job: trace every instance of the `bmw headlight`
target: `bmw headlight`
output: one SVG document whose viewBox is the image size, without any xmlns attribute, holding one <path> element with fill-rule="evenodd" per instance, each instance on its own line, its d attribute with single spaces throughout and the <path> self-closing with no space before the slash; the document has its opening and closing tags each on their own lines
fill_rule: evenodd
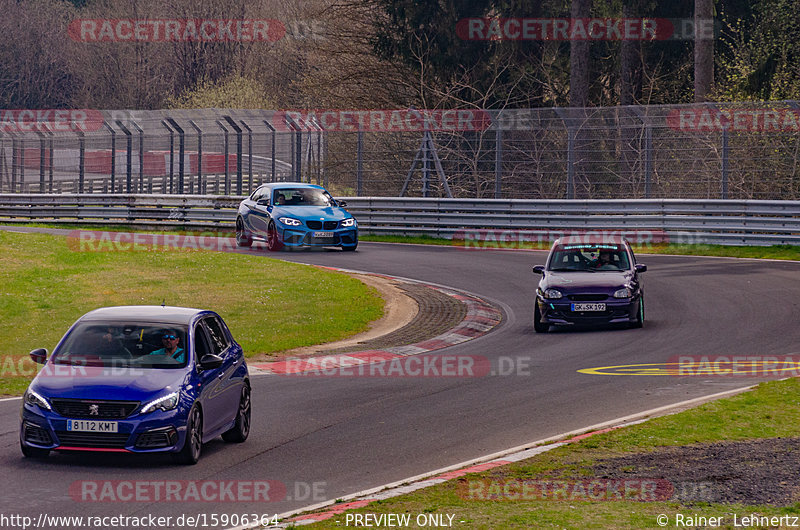
<svg viewBox="0 0 800 530">
<path fill-rule="evenodd" d="M 52 409 L 50 405 L 45 398 L 29 388 L 25 393 L 23 398 L 25 402 L 31 405 L 35 405 L 41 408 L 41 409 L 50 411 Z"/>
<path fill-rule="evenodd" d="M 349 219 L 344 219 L 341 223 L 341 227 L 351 227 L 355 225 L 355 218 L 347 218 Z"/>
<path fill-rule="evenodd" d="M 179 398 L 179 392 L 177 391 L 152 401 L 148 403 L 142 408 L 141 413 L 144 414 L 155 411 L 157 409 L 164 411 L 172 410 L 177 406 Z"/>
<path fill-rule="evenodd" d="M 544 297 L 548 299 L 559 299 L 563 296 L 561 292 L 555 289 L 548 289 L 544 291 Z"/>
<path fill-rule="evenodd" d="M 280 217 L 279 220 L 282 223 L 288 226 L 299 226 L 303 223 L 300 220 L 288 217 Z"/>
<path fill-rule="evenodd" d="M 616 298 L 630 298 L 632 294 L 631 288 L 625 287 L 614 292 L 613 297 Z"/>
</svg>

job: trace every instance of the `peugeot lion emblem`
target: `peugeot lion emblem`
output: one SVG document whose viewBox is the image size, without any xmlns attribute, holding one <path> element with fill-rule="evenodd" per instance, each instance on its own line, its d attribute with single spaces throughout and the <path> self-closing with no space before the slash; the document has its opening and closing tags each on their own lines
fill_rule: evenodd
<svg viewBox="0 0 800 530">
<path fill-rule="evenodd" d="M 90 404 L 89 407 L 89 415 L 99 416 L 99 405 L 95 404 Z"/>
</svg>

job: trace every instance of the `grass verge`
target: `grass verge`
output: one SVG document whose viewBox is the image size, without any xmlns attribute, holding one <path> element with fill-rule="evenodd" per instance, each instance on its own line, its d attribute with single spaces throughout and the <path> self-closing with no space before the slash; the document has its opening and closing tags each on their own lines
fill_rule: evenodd
<svg viewBox="0 0 800 530">
<path fill-rule="evenodd" d="M 520 484 L 524 481 L 572 481 L 597 478 L 593 467 L 596 463 L 621 456 L 655 452 L 662 448 L 728 441 L 800 436 L 800 379 L 761 383 L 754 390 L 671 415 L 655 418 L 647 422 L 592 436 L 520 462 L 469 475 L 409 494 L 373 503 L 363 508 L 352 510 L 311 526 L 315 528 L 337 528 L 345 526 L 347 514 L 411 514 L 412 528 L 418 514 L 453 515 L 454 526 L 474 528 L 660 528 L 656 517 L 666 514 L 669 528 L 677 526 L 735 528 L 735 515 L 741 524 L 743 518 L 754 514 L 769 516 L 800 515 L 800 502 L 787 506 L 726 504 L 674 499 L 647 502 L 620 500 L 590 502 L 577 498 L 513 500 L 501 493 L 488 501 L 490 487 L 482 488 L 486 484 Z M 676 524 L 678 515 L 684 517 L 684 525 Z M 710 523 L 710 517 L 719 517 L 718 524 Z"/>
<path fill-rule="evenodd" d="M 652 244 L 650 245 L 632 245 L 635 253 L 650 254 L 685 255 L 789 260 L 800 260 L 800 245 L 746 246 L 693 244 Z M 15 226 L 50 228 L 100 230 L 119 232 L 148 232 L 168 234 L 193 234 L 197 236 L 223 235 L 231 238 L 234 230 L 222 231 L 187 231 L 176 225 L 175 230 L 140 229 L 124 225 L 112 225 L 102 226 L 76 223 L 72 224 L 44 223 L 22 223 Z M 429 236 L 409 236 L 360 234 L 359 240 L 369 242 L 378 242 L 433 245 L 444 246 L 465 246 L 464 240 L 440 238 Z M 549 250 L 550 244 L 538 245 L 534 242 L 514 241 L 506 244 L 501 241 L 479 241 L 472 244 L 473 247 L 488 250 L 509 248 L 531 250 Z"/>
<path fill-rule="evenodd" d="M 712 245 L 700 244 L 653 244 L 651 245 L 633 245 L 634 253 L 651 254 L 684 255 L 729 257 L 789 260 L 800 260 L 800 246 L 792 245 L 752 246 Z M 455 240 L 425 236 L 361 235 L 360 240 L 364 241 L 415 244 L 422 244 L 452 246 L 465 246 L 464 240 Z M 508 244 L 496 241 L 481 242 L 471 243 L 471 248 L 486 250 L 517 249 L 532 250 L 549 250 L 550 244 L 538 245 L 534 242 L 523 242 L 513 241 Z"/>
<path fill-rule="evenodd" d="M 0 231 L 0 313 L 4 316 L 0 330 L 0 355 L 3 361 L 0 394 L 21 394 L 36 370 L 26 353 L 35 348 L 44 347 L 52 350 L 68 327 L 85 312 L 98 307 L 117 305 L 162 304 L 213 309 L 223 317 L 248 356 L 338 340 L 367 329 L 369 322 L 381 317 L 384 303 L 375 290 L 344 274 L 257 256 L 194 250 L 77 251 L 68 247 L 67 238 L 41 234 L 24 234 Z"/>
</svg>

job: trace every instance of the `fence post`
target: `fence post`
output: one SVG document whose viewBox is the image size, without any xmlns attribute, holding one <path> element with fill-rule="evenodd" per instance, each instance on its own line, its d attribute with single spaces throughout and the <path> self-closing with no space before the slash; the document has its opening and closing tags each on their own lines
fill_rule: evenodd
<svg viewBox="0 0 800 530">
<path fill-rule="evenodd" d="M 54 141 L 53 134 L 48 127 L 49 135 L 49 161 L 48 176 L 49 180 L 48 184 L 49 192 L 52 193 L 53 191 L 54 175 Z"/>
<path fill-rule="evenodd" d="M 174 118 L 168 118 L 167 120 L 170 124 L 177 132 L 179 136 L 179 140 L 178 183 L 178 194 L 183 194 L 184 192 L 185 156 L 185 132 L 179 125 Z"/>
<path fill-rule="evenodd" d="M 357 136 L 357 168 L 356 175 L 357 179 L 356 186 L 356 196 L 359 197 L 363 195 L 363 130 L 359 129 Z"/>
<path fill-rule="evenodd" d="M 138 189 L 139 193 L 144 193 L 144 131 L 139 127 L 137 123 L 131 120 L 131 123 L 138 133 L 139 139 L 138 151 L 139 155 L 139 185 Z M 149 188 L 152 188 L 152 175 L 151 180 Z"/>
<path fill-rule="evenodd" d="M 723 127 L 722 134 L 722 150 L 721 157 L 722 155 L 721 174 L 721 197 L 723 200 L 728 199 L 729 169 L 729 129 L 727 125 Z"/>
<path fill-rule="evenodd" d="M 240 120 L 242 126 L 247 130 L 248 142 L 248 194 L 253 191 L 253 167 L 252 144 L 252 130 L 244 120 Z"/>
<path fill-rule="evenodd" d="M 286 116 L 287 123 L 294 132 L 295 137 L 290 141 L 292 149 L 291 155 L 292 157 L 292 168 L 293 178 L 298 182 L 302 182 L 302 128 L 291 117 Z"/>
<path fill-rule="evenodd" d="M 11 184 L 11 192 L 15 193 L 17 189 L 17 179 L 19 164 L 19 142 L 16 136 L 12 136 L 12 161 Z"/>
<path fill-rule="evenodd" d="M 231 116 L 223 116 L 223 119 L 228 122 L 236 134 L 236 176 L 237 174 L 236 191 L 237 195 L 242 195 L 243 179 L 242 161 L 243 147 L 243 141 L 242 128 L 238 126 Z"/>
<path fill-rule="evenodd" d="M 174 193 L 173 177 L 174 173 L 174 131 L 166 120 L 162 120 L 162 124 L 169 132 L 169 144 L 170 148 L 169 155 L 169 193 Z M 162 187 L 163 193 L 167 193 L 167 180 L 165 176 Z"/>
<path fill-rule="evenodd" d="M 495 158 L 495 184 L 494 199 L 502 199 L 502 183 L 501 179 L 502 175 L 503 149 L 503 138 L 500 123 L 497 123 L 495 133 L 495 143 L 496 147 Z"/>
<path fill-rule="evenodd" d="M 104 121 L 103 125 L 104 125 L 111 135 L 111 157 L 110 176 L 111 192 L 114 193 L 115 191 L 115 180 L 116 158 L 116 133 L 112 127 L 108 123 Z"/>
<path fill-rule="evenodd" d="M 568 128 L 568 155 L 567 159 L 568 169 L 567 173 L 566 194 L 566 199 L 574 199 L 575 165 L 575 149 L 576 131 L 574 127 L 570 126 Z"/>
<path fill-rule="evenodd" d="M 40 193 L 45 193 L 45 149 L 46 145 L 44 133 L 38 130 L 36 132 L 40 137 L 39 146 L 39 174 L 40 178 L 39 181 Z"/>
<path fill-rule="evenodd" d="M 651 186 L 653 170 L 653 148 L 652 127 L 652 123 L 647 123 L 645 131 L 645 198 L 651 198 Z"/>
<path fill-rule="evenodd" d="M 576 121 L 571 114 L 572 108 L 567 109 L 563 108 L 554 108 L 555 112 L 563 121 L 567 130 L 567 168 L 566 199 L 573 199 L 575 194 L 575 167 L 576 163 L 575 156 L 575 148 L 577 131 L 574 122 Z"/>
<path fill-rule="evenodd" d="M 132 186 L 132 132 L 125 126 L 121 120 L 117 120 L 116 124 L 126 136 L 126 145 L 127 149 L 126 156 L 126 162 L 127 166 L 126 171 L 126 193 L 130 194 Z"/>
<path fill-rule="evenodd" d="M 276 169 L 276 163 L 275 159 L 276 153 L 276 142 L 275 129 L 267 120 L 263 120 L 265 125 L 271 132 L 271 182 L 276 182 L 276 177 L 275 173 Z"/>
<path fill-rule="evenodd" d="M 217 120 L 217 125 L 223 130 L 224 148 L 224 172 L 225 176 L 224 189 L 224 195 L 230 195 L 230 185 L 229 162 L 229 140 L 228 131 L 221 122 L 222 121 Z M 219 181 L 217 177 L 215 180 L 215 193 L 219 194 Z"/>
<path fill-rule="evenodd" d="M 79 137 L 79 180 L 78 185 L 79 189 L 79 193 L 84 193 L 85 169 L 85 136 L 82 131 L 78 130 L 77 133 Z"/>
<path fill-rule="evenodd" d="M 194 128 L 197 134 L 197 143 L 198 147 L 197 160 L 197 193 L 202 194 L 203 187 L 202 184 L 202 160 L 203 156 L 202 141 L 202 131 L 196 124 L 193 120 L 189 120 L 190 125 Z M 190 190 L 192 189 L 190 185 Z"/>
</svg>

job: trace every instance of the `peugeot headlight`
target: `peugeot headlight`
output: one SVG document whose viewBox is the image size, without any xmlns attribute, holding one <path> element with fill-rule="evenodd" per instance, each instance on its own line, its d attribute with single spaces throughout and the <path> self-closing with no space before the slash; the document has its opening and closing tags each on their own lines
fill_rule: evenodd
<svg viewBox="0 0 800 530">
<path fill-rule="evenodd" d="M 355 218 L 346 218 L 348 219 L 344 219 L 341 223 L 341 227 L 351 227 L 355 225 Z"/>
<path fill-rule="evenodd" d="M 34 391 L 28 388 L 24 395 L 24 401 L 31 405 L 35 405 L 41 408 L 41 409 L 50 411 L 52 409 L 50 405 L 45 398 Z"/>
<path fill-rule="evenodd" d="M 300 220 L 288 217 L 280 217 L 279 220 L 282 223 L 288 226 L 299 226 L 303 223 Z"/>
<path fill-rule="evenodd" d="M 625 287 L 624 288 L 617 290 L 613 295 L 614 298 L 630 298 L 632 294 L 631 288 Z"/>
<path fill-rule="evenodd" d="M 142 408 L 141 413 L 144 414 L 155 411 L 157 409 L 164 411 L 172 410 L 177 406 L 179 398 L 179 392 L 177 391 L 152 401 L 148 403 Z"/>
<path fill-rule="evenodd" d="M 561 292 L 555 289 L 548 289 L 544 291 L 544 297 L 548 299 L 559 299 L 563 296 Z"/>
</svg>

